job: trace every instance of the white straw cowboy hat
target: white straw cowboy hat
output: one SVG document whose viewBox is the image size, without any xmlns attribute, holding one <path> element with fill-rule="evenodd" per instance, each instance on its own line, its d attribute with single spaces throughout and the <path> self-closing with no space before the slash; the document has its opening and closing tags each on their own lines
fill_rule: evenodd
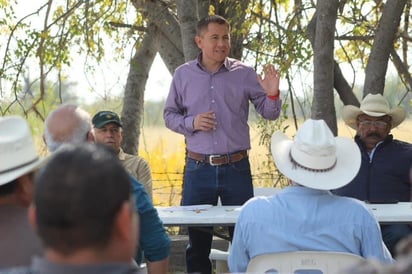
<svg viewBox="0 0 412 274">
<path fill-rule="evenodd" d="M 35 169 L 40 165 L 41 161 L 37 154 L 30 130 L 26 122 L 23 118 L 16 116 L 8 116 L 4 117 L 0 117 L 0 185 L 4 185 L 25 174 L 26 174 Z"/>
<path fill-rule="evenodd" d="M 273 134 L 271 142 L 271 149 L 275 164 L 280 172 L 293 181 L 299 184 L 313 189 L 330 190 L 339 188 L 347 184 L 357 175 L 361 162 L 361 156 L 360 151 L 356 143 L 351 139 L 344 137 L 334 137 L 326 123 L 322 120 L 313 120 L 309 119 L 299 128 L 293 141 L 283 133 L 279 131 Z"/>
<path fill-rule="evenodd" d="M 342 117 L 346 124 L 352 128 L 356 130 L 357 128 L 356 122 L 359 115 L 364 114 L 374 117 L 381 117 L 387 115 L 392 118 L 391 124 L 391 128 L 394 128 L 400 124 L 404 120 L 406 116 L 406 112 L 403 108 L 398 106 L 390 109 L 388 101 L 380 94 L 368 94 L 362 101 L 360 107 L 358 107 L 351 105 L 347 105 L 343 107 Z"/>
</svg>

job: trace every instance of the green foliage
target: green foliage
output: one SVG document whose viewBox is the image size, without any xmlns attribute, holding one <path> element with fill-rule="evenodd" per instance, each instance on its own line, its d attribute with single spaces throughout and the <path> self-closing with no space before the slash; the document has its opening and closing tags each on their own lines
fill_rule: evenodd
<svg viewBox="0 0 412 274">
<path fill-rule="evenodd" d="M 43 6 L 36 7 L 31 14 L 23 18 L 16 18 L 14 5 L 24 0 L 0 0 L 0 34 L 3 42 L 0 46 L 2 59 L 0 67 L 1 90 L 0 113 L 5 114 L 17 113 L 41 122 L 51 109 L 61 102 L 76 101 L 76 97 L 70 94 L 69 85 L 65 87 L 64 70 L 73 65 L 75 56 L 84 55 L 86 72 L 97 70 L 102 59 L 109 51 L 114 53 L 113 60 L 130 57 L 124 49 L 127 45 L 134 45 L 139 49 L 142 31 L 129 26 L 125 27 L 113 27 L 131 22 L 132 26 L 145 27 L 148 20 L 147 14 L 135 9 L 130 1 L 94 0 L 81 1 L 67 0 L 45 1 Z M 267 0 L 253 1 L 220 0 L 211 2 L 209 13 L 224 13 L 230 15 L 228 19 L 237 27 L 233 29 L 233 35 L 244 39 L 237 45 L 243 49 L 243 61 L 253 65 L 258 72 L 264 63 L 272 63 L 281 70 L 282 80 L 286 82 L 289 90 L 288 95 L 297 97 L 288 99 L 300 100 L 300 96 L 306 99 L 310 96 L 311 87 L 303 95 L 294 93 L 294 84 L 298 75 L 310 73 L 312 60 L 312 48 L 307 36 L 307 27 L 316 9 L 316 1 Z M 336 31 L 335 55 L 338 62 L 351 63 L 353 67 L 366 66 L 373 39 L 385 1 L 363 0 L 341 1 Z M 285 130 L 286 109 L 294 104 L 284 104 L 282 113 L 282 117 L 274 122 L 260 120 L 257 127 L 261 134 L 261 143 L 268 147 L 267 161 L 264 163 L 269 167 L 272 162 L 269 149 L 269 139 L 274 130 Z M 403 20 L 404 26 L 395 45 L 402 49 L 406 67 L 409 58 L 407 45 L 410 38 L 409 16 L 405 13 Z M 150 105 L 145 109 L 144 126 L 163 124 L 162 116 L 154 113 L 163 106 L 157 104 Z M 110 98 L 91 106 L 89 111 L 93 113 L 99 109 L 106 108 L 121 112 L 123 98 Z M 36 77 L 27 84 L 24 79 L 33 68 L 26 64 L 35 64 Z M 173 1 L 165 1 L 174 17 L 176 13 Z M 30 20 L 34 17 L 41 18 L 41 24 L 33 24 Z M 56 84 L 51 83 L 51 75 L 60 75 Z M 400 83 L 393 90 L 401 90 Z M 102 42 L 111 38 L 109 45 Z M 134 19 L 128 18 L 132 10 Z M 302 87 L 310 86 L 302 82 Z M 302 111 L 308 107 L 301 106 Z"/>
<path fill-rule="evenodd" d="M 254 60 L 256 69 L 259 69 L 259 64 L 266 63 L 273 63 L 285 74 L 294 66 L 306 69 L 310 64 L 312 54 L 312 50 L 309 42 L 306 37 L 305 31 L 306 25 L 311 19 L 301 12 L 307 9 L 314 9 L 310 2 L 305 3 L 301 6 L 292 7 L 292 1 L 264 1 L 256 2 L 252 1 L 247 12 L 247 19 L 244 24 L 248 28 L 244 43 L 245 47 L 244 56 L 245 60 Z"/>
<path fill-rule="evenodd" d="M 363 0 L 359 1 L 346 1 L 345 8 L 338 18 L 337 27 L 338 38 L 341 43 L 340 47 L 336 50 L 335 55 L 339 61 L 348 63 L 355 62 L 361 63 L 363 69 L 366 65 L 370 50 L 372 46 L 373 39 L 382 11 L 383 4 L 382 1 L 377 2 L 369 0 Z"/>
<path fill-rule="evenodd" d="M 264 157 L 266 160 L 262 161 L 262 165 L 257 168 L 259 173 L 265 172 L 267 176 L 264 180 L 260 179 L 260 185 L 264 186 L 283 187 L 288 185 L 288 179 L 281 174 L 274 164 L 270 147 L 271 138 L 274 132 L 278 131 L 285 132 L 289 126 L 286 122 L 288 118 L 287 113 L 288 105 L 283 103 L 281 113 L 278 119 L 272 121 L 261 118 L 259 120 L 257 123 L 257 128 L 260 133 L 259 145 L 263 145 L 268 149 Z"/>
<path fill-rule="evenodd" d="M 67 68 L 72 65 L 74 55 L 83 54 L 87 56 L 85 68 L 93 68 L 86 63 L 100 62 L 105 54 L 104 39 L 112 39 L 120 43 L 133 42 L 129 34 L 119 31 L 110 26 L 110 22 L 126 22 L 128 2 L 124 0 L 120 1 L 101 0 L 89 1 L 48 1 L 32 13 L 22 18 L 16 18 L 13 6 L 18 1 L 1 1 L 0 5 L 5 8 L 0 12 L 6 16 L 1 19 L 0 35 L 7 35 L 7 44 L 1 45 L 0 49 L 4 52 L 4 58 L 0 67 L 0 78 L 7 83 L 11 83 L 11 90 L 3 91 L 4 87 L 2 83 L 0 94 L 4 98 L 11 92 L 14 96 L 14 100 L 9 100 L 9 104 L 15 104 L 20 107 L 24 107 L 23 112 L 37 112 L 38 105 L 51 90 L 43 89 L 33 99 L 33 105 L 27 105 L 27 102 L 21 103 L 18 95 L 22 90 L 21 82 L 23 75 L 34 68 L 28 69 L 27 64 L 33 63 L 38 64 L 37 68 L 39 75 L 39 79 L 47 79 L 50 72 L 61 74 Z M 113 56 L 114 60 L 123 56 L 123 52 L 117 50 L 118 56 Z M 44 22 L 39 23 L 39 19 L 30 21 L 37 16 Z M 3 110 L 7 111 L 12 108 L 3 106 Z"/>
</svg>

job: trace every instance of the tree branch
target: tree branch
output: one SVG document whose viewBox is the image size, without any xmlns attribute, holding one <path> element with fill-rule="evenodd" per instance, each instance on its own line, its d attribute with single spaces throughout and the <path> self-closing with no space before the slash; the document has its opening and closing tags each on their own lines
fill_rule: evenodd
<svg viewBox="0 0 412 274">
<path fill-rule="evenodd" d="M 394 45 L 394 41 L 396 37 L 396 33 L 400 23 L 400 19 L 407 0 L 389 0 L 385 3 L 376 33 L 371 52 L 365 72 L 365 81 L 363 95 L 364 96 L 370 93 L 374 94 L 379 93 L 384 94 L 385 78 L 387 70 L 389 57 Z"/>
<path fill-rule="evenodd" d="M 138 26 L 129 24 L 122 23 L 110 21 L 108 23 L 111 27 L 116 28 L 127 28 L 136 31 L 147 32 L 147 28 L 142 26 Z"/>
</svg>

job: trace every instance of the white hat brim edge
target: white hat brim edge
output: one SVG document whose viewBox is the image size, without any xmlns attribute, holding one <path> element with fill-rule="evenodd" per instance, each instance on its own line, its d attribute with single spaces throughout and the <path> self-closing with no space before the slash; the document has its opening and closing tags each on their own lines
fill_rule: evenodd
<svg viewBox="0 0 412 274">
<path fill-rule="evenodd" d="M 312 172 L 296 166 L 290 161 L 290 151 L 293 141 L 287 137 L 283 132 L 277 132 L 272 135 L 271 144 L 271 151 L 276 166 L 282 174 L 293 181 L 310 188 L 325 190 L 330 190 L 339 188 L 344 186 L 351 182 L 358 172 L 361 164 L 361 160 L 360 151 L 356 143 L 351 139 L 344 137 L 335 137 L 336 143 L 336 149 L 337 161 L 334 168 L 326 172 Z"/>
<path fill-rule="evenodd" d="M 359 108 L 355 106 L 351 105 L 347 105 L 343 107 L 342 112 L 342 118 L 347 125 L 356 130 L 357 130 L 357 124 L 356 126 L 357 117 L 362 114 L 366 114 L 370 116 L 376 117 L 380 117 L 385 115 L 392 116 L 391 129 L 396 127 L 403 122 L 403 121 L 406 117 L 406 111 L 402 108 L 398 106 L 399 107 L 394 107 L 391 111 L 385 114 L 386 113 L 381 113 L 365 112 L 363 111 Z"/>
<path fill-rule="evenodd" d="M 0 174 L 0 186 L 10 182 L 17 178 L 34 170 L 39 167 L 43 162 L 44 158 L 38 158 L 36 161 L 28 165 L 23 167 L 4 174 Z"/>
</svg>

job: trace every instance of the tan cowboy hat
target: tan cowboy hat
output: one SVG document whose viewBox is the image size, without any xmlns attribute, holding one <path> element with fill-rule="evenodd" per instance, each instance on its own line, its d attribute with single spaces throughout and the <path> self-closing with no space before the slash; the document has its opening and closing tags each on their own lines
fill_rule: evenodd
<svg viewBox="0 0 412 274">
<path fill-rule="evenodd" d="M 315 120 L 309 119 L 299 128 L 293 141 L 283 133 L 279 131 L 273 134 L 271 142 L 271 149 L 275 164 L 281 173 L 293 181 L 304 186 L 315 189 L 328 190 L 339 188 L 349 183 L 357 175 L 361 162 L 361 156 L 360 151 L 356 143 L 351 139 L 344 137 L 334 137 L 326 123 L 322 120 Z"/>
<path fill-rule="evenodd" d="M 41 161 L 37 154 L 31 133 L 28 125 L 24 119 L 18 116 L 9 116 L 5 117 L 0 117 L 0 185 L 4 185 L 25 174 L 26 174 L 35 169 L 40 165 Z"/>
<path fill-rule="evenodd" d="M 357 130 L 356 120 L 359 115 L 364 114 L 374 117 L 379 117 L 387 115 L 392 118 L 391 124 L 391 128 L 394 128 L 400 124 L 404 120 L 406 116 L 406 112 L 403 108 L 398 106 L 390 109 L 388 101 L 380 94 L 368 94 L 361 102 L 360 108 L 352 105 L 347 105 L 343 107 L 342 117 L 346 124 L 352 128 Z"/>
</svg>

